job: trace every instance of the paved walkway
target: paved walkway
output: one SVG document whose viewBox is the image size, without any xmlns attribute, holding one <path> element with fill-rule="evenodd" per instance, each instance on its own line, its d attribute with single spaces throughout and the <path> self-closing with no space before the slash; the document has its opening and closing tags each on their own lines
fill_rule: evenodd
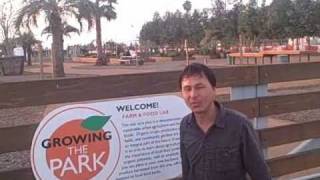
<svg viewBox="0 0 320 180">
<path fill-rule="evenodd" d="M 144 73 L 148 72 L 171 71 L 182 70 L 186 64 L 186 60 L 182 61 L 178 61 L 156 62 L 148 62 L 141 66 L 129 65 L 116 65 L 100 66 L 96 66 L 91 63 L 83 64 L 85 63 L 75 63 L 67 60 L 64 64 L 64 70 L 66 74 L 66 78 L 74 77 L 95 76 L 107 75 L 128 74 Z M 40 80 L 40 66 L 38 62 L 34 62 L 32 66 L 25 66 L 25 71 L 23 76 L 0 76 L 0 83 L 3 82 L 30 81 L 28 80 Z M 245 60 L 239 64 L 233 65 L 229 65 L 226 59 L 207 59 L 207 65 L 211 67 L 215 67 L 238 66 L 247 65 Z M 51 62 L 47 61 L 44 64 L 44 79 L 52 79 L 52 67 Z M 190 63 L 195 62 L 204 63 L 204 58 L 198 58 L 195 60 L 190 60 Z M 310 61 L 320 61 L 320 56 L 312 56 Z M 298 57 L 293 57 L 291 62 L 298 62 Z M 254 62 L 249 62 L 250 65 L 256 65 L 252 63 Z M 269 64 L 268 60 L 266 60 L 266 64 Z M 274 61 L 275 64 L 280 62 Z M 307 61 L 303 58 L 303 62 Z"/>
</svg>

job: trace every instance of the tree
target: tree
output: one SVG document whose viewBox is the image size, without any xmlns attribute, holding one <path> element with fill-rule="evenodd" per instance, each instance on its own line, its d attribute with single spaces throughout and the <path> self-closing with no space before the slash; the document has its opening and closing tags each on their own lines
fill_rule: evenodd
<svg viewBox="0 0 320 180">
<path fill-rule="evenodd" d="M 315 35 L 319 37 L 320 35 L 320 10 L 319 12 L 320 6 L 320 0 L 316 0 L 318 1 L 315 1 L 315 5 L 314 7 L 315 13 L 314 11 L 313 21 L 315 24 L 318 30 L 316 34 Z"/>
<path fill-rule="evenodd" d="M 244 30 L 245 28 L 245 34 L 244 34 L 250 43 L 251 48 L 255 43 L 260 32 L 260 26 L 256 26 L 259 24 L 259 18 L 257 0 L 249 0 L 249 2 L 247 6 L 246 5 L 245 18 L 243 23 L 245 24 Z"/>
<path fill-rule="evenodd" d="M 251 46 L 258 45 L 266 40 L 278 40 L 286 42 L 288 38 L 298 38 L 305 37 L 320 36 L 320 0 L 273 0 L 270 5 L 266 5 L 267 0 L 257 1 L 259 0 L 249 0 L 245 1 L 239 0 L 212 0 L 213 7 L 200 12 L 196 10 L 191 14 L 191 3 L 187 1 L 183 4 L 184 14 L 178 11 L 174 13 L 168 12 L 162 17 L 158 14 L 153 20 L 144 24 L 140 32 L 140 40 L 141 44 L 146 44 L 154 46 L 164 46 L 169 45 L 182 47 L 183 40 L 187 38 L 195 48 L 196 47 L 215 50 L 217 45 L 221 45 L 222 49 L 227 49 L 232 46 L 244 45 Z M 226 3 L 232 4 L 232 9 L 227 9 Z"/>
<path fill-rule="evenodd" d="M 241 23 L 240 20 L 241 15 L 244 9 L 244 7 L 242 4 L 238 3 L 234 5 L 233 9 L 227 12 L 226 16 L 226 20 L 224 28 L 224 30 L 223 30 L 225 35 L 223 39 L 223 44 L 224 48 L 228 48 L 235 45 L 238 45 L 239 41 L 240 32 L 240 28 L 239 28 Z"/>
<path fill-rule="evenodd" d="M 187 33 L 189 28 L 187 23 L 185 19 L 183 19 L 182 14 L 179 10 L 174 13 L 166 12 L 163 18 L 163 23 L 162 28 L 163 26 L 163 31 L 161 34 L 161 38 L 162 46 L 167 45 L 173 47 L 179 47 L 183 48 L 184 40 L 187 36 L 186 32 Z"/>
<path fill-rule="evenodd" d="M 196 48 L 204 35 L 204 28 L 207 24 L 207 14 L 203 12 L 199 13 L 196 9 L 192 15 L 188 14 L 183 14 L 178 9 L 174 12 L 166 12 L 164 16 L 160 17 L 159 13 L 155 13 L 152 21 L 145 23 L 142 28 L 140 32 L 140 44 L 144 46 L 159 46 L 164 47 L 166 46 L 178 48 L 184 48 L 184 40 L 188 38 L 191 43 Z"/>
<path fill-rule="evenodd" d="M 190 1 L 188 0 L 186 0 L 183 4 L 183 9 L 187 12 L 185 13 L 189 13 L 192 7 L 192 5 Z"/>
<path fill-rule="evenodd" d="M 78 33 L 76 34 L 80 35 L 80 30 L 77 28 L 67 24 L 66 22 L 63 22 L 63 35 L 68 37 L 70 38 L 72 33 Z M 52 36 L 52 28 L 49 24 L 49 26 L 45 27 L 42 31 L 41 35 L 44 36 L 42 35 L 47 35 L 47 39 Z M 64 39 L 63 42 L 62 44 L 64 44 Z M 65 56 L 63 53 L 63 57 Z"/>
<path fill-rule="evenodd" d="M 107 60 L 102 49 L 101 31 L 101 18 L 105 18 L 109 21 L 113 20 L 111 19 L 116 19 L 117 16 L 115 11 L 114 4 L 117 3 L 117 0 L 95 0 L 95 2 L 93 2 L 89 0 L 77 0 L 79 1 L 78 6 L 77 6 L 82 17 L 88 21 L 89 28 L 93 27 L 92 26 L 92 22 L 95 22 L 96 36 L 97 58 L 96 65 L 105 65 L 107 64 Z"/>
<path fill-rule="evenodd" d="M 63 64 L 63 32 L 64 34 L 63 27 L 63 23 L 62 19 L 67 17 L 72 14 L 76 17 L 81 26 L 80 16 L 76 8 L 76 1 L 70 0 L 26 0 L 26 4 L 20 9 L 16 18 L 15 24 L 19 30 L 20 26 L 30 29 L 30 25 L 34 25 L 37 26 L 37 18 L 43 14 L 46 20 L 51 28 L 52 36 L 52 51 L 53 73 L 54 77 L 61 77 L 65 76 Z"/>
<path fill-rule="evenodd" d="M 268 19 L 269 21 L 268 14 L 268 10 L 269 6 L 266 6 L 266 0 L 263 0 L 262 3 L 260 10 L 258 12 L 258 18 L 259 16 L 258 24 L 257 24 L 260 28 L 259 39 L 263 41 L 265 39 L 269 39 L 271 38 L 268 26 Z"/>
<path fill-rule="evenodd" d="M 7 1 L 0 5 L 0 31 L 1 39 L 3 40 L 3 44 L 1 46 L 2 52 L 3 54 L 8 56 L 13 55 L 13 50 L 15 42 L 14 39 L 15 30 L 14 29 L 14 13 L 13 6 L 11 1 Z"/>
<path fill-rule="evenodd" d="M 63 35 L 66 36 L 70 38 L 71 33 L 78 33 L 76 34 L 80 35 L 80 30 L 77 28 L 67 24 L 66 22 L 63 22 Z M 48 37 L 52 36 L 52 29 L 50 25 L 45 28 L 43 30 L 41 34 L 42 35 L 43 35 L 47 34 L 47 38 L 50 38 Z"/>
<path fill-rule="evenodd" d="M 294 38 L 300 38 L 306 36 L 308 37 L 308 43 L 310 46 L 310 42 L 309 37 L 312 36 L 319 35 L 319 30 L 320 30 L 317 18 L 317 11 L 319 11 L 320 10 L 315 7 L 317 6 L 315 1 L 311 0 L 295 0 L 294 2 L 293 0 L 294 6 L 294 10 L 293 17 L 295 18 L 290 18 L 290 21 L 292 21 L 293 27 L 293 32 L 292 34 Z"/>
<path fill-rule="evenodd" d="M 189 40 L 190 44 L 192 44 L 193 47 L 198 47 L 200 43 L 204 36 L 204 30 L 206 26 L 206 20 L 202 17 L 205 15 L 196 10 L 195 9 L 191 17 L 191 19 L 189 25 L 189 32 L 190 32 L 189 36 Z"/>
<path fill-rule="evenodd" d="M 30 67 L 32 64 L 31 60 L 32 50 L 32 45 L 37 44 L 35 43 L 40 43 L 40 41 L 36 40 L 32 32 L 31 33 L 30 31 L 25 33 L 19 34 L 19 37 L 17 38 L 18 44 L 20 44 L 22 47 L 24 51 L 24 57 L 27 61 L 27 63 Z"/>
<path fill-rule="evenodd" d="M 182 4 L 183 8 L 186 12 L 184 16 L 184 23 L 185 23 L 183 31 L 184 31 L 184 36 L 183 41 L 187 41 L 190 37 L 191 33 L 190 26 L 191 22 L 190 24 L 190 15 L 189 13 L 192 7 L 191 1 L 187 0 Z"/>
<path fill-rule="evenodd" d="M 226 4 L 221 0 L 215 0 L 212 5 L 213 5 L 211 12 L 212 16 L 209 21 L 207 26 L 205 29 L 205 35 L 201 42 L 201 46 L 204 47 L 209 48 L 215 51 L 216 47 L 218 43 L 222 44 L 223 47 L 224 45 L 226 36 L 225 31 L 228 24 L 226 21 Z"/>
<path fill-rule="evenodd" d="M 158 46 L 162 44 L 163 38 L 163 25 L 164 23 L 158 12 L 155 12 L 153 16 L 153 20 L 149 22 L 147 22 L 143 25 L 141 30 L 140 31 L 139 40 L 141 44 L 141 45 L 145 45 L 146 47 L 153 48 L 158 45 Z"/>
<path fill-rule="evenodd" d="M 290 20 L 294 15 L 294 6 L 291 0 L 273 0 L 268 10 L 268 19 L 267 24 L 270 36 L 270 38 L 275 39 L 280 39 L 289 38 L 293 35 L 292 33 L 294 30 L 294 26 L 292 20 Z"/>
</svg>

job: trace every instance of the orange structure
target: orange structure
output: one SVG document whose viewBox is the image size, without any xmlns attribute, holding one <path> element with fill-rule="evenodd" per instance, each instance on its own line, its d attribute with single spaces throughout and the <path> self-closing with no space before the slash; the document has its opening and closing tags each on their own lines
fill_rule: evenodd
<svg viewBox="0 0 320 180">
<path fill-rule="evenodd" d="M 270 62 L 272 65 L 273 57 L 276 56 L 283 55 L 288 56 L 289 63 L 290 61 L 290 57 L 299 55 L 299 60 L 301 63 L 301 56 L 303 55 L 307 55 L 308 57 L 308 61 L 310 61 L 310 55 L 316 55 L 320 54 L 320 52 L 312 50 L 307 50 L 303 51 L 297 50 L 264 50 L 266 51 L 262 51 L 254 53 L 231 53 L 229 54 L 230 60 L 229 64 L 235 64 L 235 60 L 238 58 L 239 59 L 246 58 L 247 62 L 247 64 L 249 63 L 249 59 L 253 59 L 255 60 L 255 64 L 257 64 L 257 59 L 260 58 L 262 59 L 262 64 L 264 64 L 264 59 L 265 57 L 269 57 L 270 58 Z"/>
</svg>

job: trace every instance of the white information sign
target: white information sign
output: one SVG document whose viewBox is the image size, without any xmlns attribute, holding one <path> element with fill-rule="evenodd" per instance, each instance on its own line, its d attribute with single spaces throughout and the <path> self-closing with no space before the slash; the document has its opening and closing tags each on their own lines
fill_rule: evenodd
<svg viewBox="0 0 320 180">
<path fill-rule="evenodd" d="M 180 143 L 179 128 L 180 122 L 184 116 L 190 112 L 182 98 L 175 96 L 160 96 L 154 97 L 84 104 L 70 105 L 59 108 L 51 112 L 42 120 L 35 133 L 32 144 L 31 153 L 31 162 L 34 175 L 37 179 L 64 179 L 62 180 L 79 179 L 142 180 L 160 180 L 174 178 L 181 175 Z"/>
<path fill-rule="evenodd" d="M 13 49 L 13 52 L 15 56 L 24 56 L 24 51 L 22 47 L 17 47 Z"/>
</svg>

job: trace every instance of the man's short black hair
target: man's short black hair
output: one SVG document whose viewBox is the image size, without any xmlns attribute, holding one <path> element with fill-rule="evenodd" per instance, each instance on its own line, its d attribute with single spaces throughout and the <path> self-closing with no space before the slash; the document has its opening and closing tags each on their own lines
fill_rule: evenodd
<svg viewBox="0 0 320 180">
<path fill-rule="evenodd" d="M 193 63 L 189 65 L 185 67 L 185 68 L 180 75 L 179 80 L 179 87 L 181 90 L 182 86 L 182 82 L 183 78 L 195 75 L 203 76 L 203 75 L 207 78 L 210 83 L 212 87 L 216 87 L 216 78 L 212 70 L 211 70 L 206 66 L 202 64 L 198 63 Z"/>
</svg>

